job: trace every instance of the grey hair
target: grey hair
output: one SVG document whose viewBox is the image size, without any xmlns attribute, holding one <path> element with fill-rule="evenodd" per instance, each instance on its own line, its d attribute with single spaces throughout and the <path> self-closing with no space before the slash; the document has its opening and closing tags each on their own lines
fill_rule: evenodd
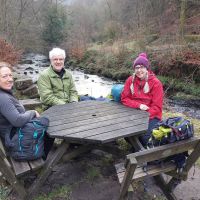
<svg viewBox="0 0 200 200">
<path fill-rule="evenodd" d="M 58 48 L 53 48 L 49 53 L 49 59 L 52 59 L 53 55 L 54 56 L 62 55 L 65 59 L 66 55 L 65 50 Z"/>
<path fill-rule="evenodd" d="M 6 67 L 12 69 L 12 67 L 9 63 L 5 62 L 1 62 L 0 60 L 0 69 L 4 67 Z"/>
</svg>

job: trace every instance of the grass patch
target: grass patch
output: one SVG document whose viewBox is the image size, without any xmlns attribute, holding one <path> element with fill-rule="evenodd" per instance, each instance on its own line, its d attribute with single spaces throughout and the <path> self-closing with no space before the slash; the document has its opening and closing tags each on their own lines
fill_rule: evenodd
<svg viewBox="0 0 200 200">
<path fill-rule="evenodd" d="M 107 166 L 111 165 L 114 161 L 112 154 L 106 154 L 101 160 L 101 165 L 103 166 Z"/>
<path fill-rule="evenodd" d="M 130 150 L 131 146 L 127 141 L 126 143 L 126 140 L 122 138 L 123 139 L 119 139 L 118 138 L 117 143 L 119 147 L 119 149 L 120 149 L 125 152 L 128 152 Z"/>
<path fill-rule="evenodd" d="M 102 165 L 104 166 L 108 166 L 114 162 L 114 160 L 112 154 L 106 154 L 102 159 Z"/>
<path fill-rule="evenodd" d="M 95 179 L 101 176 L 100 171 L 97 167 L 91 166 L 93 167 L 90 167 L 87 171 L 86 179 L 90 182 L 94 182 Z"/>
<path fill-rule="evenodd" d="M 0 200 L 7 200 L 7 197 L 10 191 L 11 190 L 7 187 L 1 184 L 0 187 Z"/>
<path fill-rule="evenodd" d="M 61 199 L 70 200 L 70 197 L 72 190 L 70 186 L 64 186 L 60 188 L 54 190 L 48 194 L 42 195 L 34 199 L 35 200 L 50 200 Z"/>
</svg>

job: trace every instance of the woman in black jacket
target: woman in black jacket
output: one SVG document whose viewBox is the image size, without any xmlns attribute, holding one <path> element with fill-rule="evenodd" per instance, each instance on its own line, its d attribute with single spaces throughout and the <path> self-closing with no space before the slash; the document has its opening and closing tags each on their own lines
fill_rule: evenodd
<svg viewBox="0 0 200 200">
<path fill-rule="evenodd" d="M 35 117 L 39 117 L 40 116 L 38 112 L 34 110 L 26 111 L 25 110 L 24 106 L 20 104 L 20 102 L 13 96 L 12 92 L 13 84 L 14 84 L 13 77 L 11 69 L 11 67 L 8 63 L 2 62 L 0 62 L 0 135 L 3 139 L 6 133 L 11 131 L 13 127 L 21 127 L 27 123 L 29 121 Z"/>
<path fill-rule="evenodd" d="M 41 116 L 40 115 L 36 110 L 32 110 L 26 111 L 23 105 L 13 96 L 12 91 L 13 86 L 14 82 L 11 67 L 12 66 L 8 63 L 4 62 L 0 62 L 0 136 L 3 140 L 4 143 L 5 135 L 8 134 L 14 134 L 13 131 L 14 133 L 16 127 L 21 127 L 23 126 L 32 119 L 36 117 L 36 118 Z M 44 144 L 45 148 L 45 154 L 47 155 L 48 152 L 53 143 L 53 139 L 51 139 L 46 136 L 45 138 L 46 144 Z"/>
</svg>

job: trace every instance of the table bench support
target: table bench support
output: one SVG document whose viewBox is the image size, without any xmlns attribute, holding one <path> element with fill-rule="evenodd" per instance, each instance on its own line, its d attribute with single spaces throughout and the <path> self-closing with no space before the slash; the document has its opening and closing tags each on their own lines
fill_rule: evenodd
<svg viewBox="0 0 200 200">
<path fill-rule="evenodd" d="M 18 193 L 21 199 L 24 199 L 26 195 L 26 192 L 24 188 L 16 178 L 14 173 L 8 165 L 6 165 L 5 159 L 3 159 L 3 155 L 1 156 L 0 157 L 0 161 L 1 171 L 3 175 L 15 191 L 18 191 Z M 0 150 L 0 154 L 2 154 L 1 148 Z"/>
<path fill-rule="evenodd" d="M 128 164 L 126 168 L 127 168 L 126 172 L 125 173 L 123 181 L 121 187 L 120 191 L 120 195 L 119 200 L 123 200 L 123 198 L 126 194 L 126 192 L 127 192 L 130 185 L 130 183 L 132 179 L 134 173 L 137 166 L 137 160 L 135 158 L 131 158 L 129 163 Z"/>
<path fill-rule="evenodd" d="M 151 176 L 155 178 L 156 182 L 166 196 L 168 200 L 175 200 L 177 199 L 174 194 L 173 191 L 180 182 L 187 179 L 188 172 L 200 156 L 200 138 L 196 137 L 180 141 L 178 142 L 152 148 L 153 149 L 147 149 L 127 155 L 126 161 L 124 165 L 122 163 L 115 165 L 116 167 L 118 178 L 121 185 L 119 200 L 126 199 L 129 186 L 135 181 L 140 179 L 144 179 L 146 176 L 151 177 Z M 177 172 L 175 163 L 171 161 L 166 159 L 171 156 L 189 151 L 190 150 L 194 150 L 190 154 L 188 158 L 186 159 L 186 163 L 185 167 L 182 172 Z M 155 164 L 148 164 L 146 170 L 143 169 L 144 164 L 153 161 L 163 159 L 163 165 Z M 166 174 L 171 176 L 170 180 L 167 184 L 162 175 L 162 174 Z"/>
<path fill-rule="evenodd" d="M 162 175 L 160 174 L 161 175 L 154 176 L 154 180 L 155 178 L 156 183 L 160 188 L 164 194 L 167 198 L 169 200 L 177 200 L 177 199 L 173 192 L 170 188 L 170 186 L 172 183 L 171 181 L 170 184 L 166 184 L 166 183 Z M 175 179 L 173 178 L 169 181 L 173 180 L 174 183 Z M 173 189 L 175 189 L 174 187 Z"/>
<path fill-rule="evenodd" d="M 29 189 L 28 193 L 29 195 L 29 199 L 32 199 L 34 196 L 36 192 L 44 182 L 47 179 L 56 163 L 61 159 L 64 153 L 65 153 L 69 146 L 69 144 L 64 141 L 60 144 L 62 145 L 49 157 L 48 157 L 46 162 L 42 170 L 38 176 L 38 177 Z"/>
</svg>

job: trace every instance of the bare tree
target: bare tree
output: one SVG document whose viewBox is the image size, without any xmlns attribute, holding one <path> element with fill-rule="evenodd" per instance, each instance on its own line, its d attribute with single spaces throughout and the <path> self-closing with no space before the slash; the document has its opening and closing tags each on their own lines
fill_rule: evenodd
<svg viewBox="0 0 200 200">
<path fill-rule="evenodd" d="M 181 6 L 179 7 L 181 7 L 180 14 L 180 38 L 182 42 L 184 38 L 184 28 L 186 13 L 187 1 L 185 0 L 181 0 L 180 2 Z"/>
</svg>

